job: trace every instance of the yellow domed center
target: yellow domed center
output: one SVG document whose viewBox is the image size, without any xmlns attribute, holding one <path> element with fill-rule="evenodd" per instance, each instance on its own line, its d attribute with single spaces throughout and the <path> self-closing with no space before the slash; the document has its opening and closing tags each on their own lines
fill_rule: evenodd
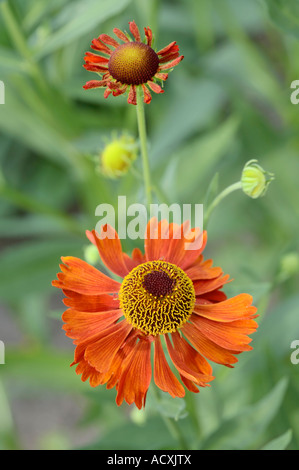
<svg viewBox="0 0 299 470">
<path fill-rule="evenodd" d="M 120 305 L 127 320 L 136 328 L 141 330 L 145 333 L 151 335 L 155 335 L 175 332 L 179 328 L 187 321 L 193 310 L 195 302 L 195 294 L 193 283 L 183 270 L 173 264 L 163 261 L 150 261 L 142 264 L 133 269 L 123 280 L 119 294 Z"/>
<path fill-rule="evenodd" d="M 129 42 L 121 45 L 115 49 L 111 55 L 108 65 L 109 71 L 112 77 L 123 84 L 132 85 L 139 85 L 144 83 L 153 78 L 157 71 L 159 66 L 159 57 L 151 47 L 141 42 Z"/>
</svg>

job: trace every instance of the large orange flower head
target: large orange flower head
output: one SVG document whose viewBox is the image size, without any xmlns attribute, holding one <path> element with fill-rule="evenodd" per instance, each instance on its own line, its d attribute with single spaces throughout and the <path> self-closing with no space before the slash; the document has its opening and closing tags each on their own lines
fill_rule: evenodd
<svg viewBox="0 0 299 470">
<path fill-rule="evenodd" d="M 102 261 L 109 270 L 122 278 L 122 282 L 116 281 L 80 259 L 68 256 L 62 258 L 61 272 L 52 285 L 62 289 L 66 297 L 63 302 L 70 308 L 63 313 L 64 329 L 76 346 L 73 364 L 77 364 L 76 373 L 82 375 L 82 381 L 89 379 L 90 385 L 94 387 L 104 383 L 109 388 L 116 387 L 117 393 L 116 401 L 119 406 L 124 400 L 129 404 L 135 403 L 138 408 L 144 406 L 152 375 L 151 351 L 154 347 L 153 368 L 154 382 L 160 389 L 174 397 L 183 397 L 185 393 L 184 385 L 189 391 L 197 393 L 200 387 L 206 387 L 213 378 L 211 365 L 208 361 L 231 367 L 237 362 L 236 355 L 251 348 L 249 335 L 256 330 L 256 308 L 252 305 L 252 297 L 245 293 L 228 299 L 221 288 L 228 282 L 228 275 L 224 275 L 221 268 L 212 266 L 212 260 L 204 260 L 202 253 L 207 242 L 207 234 L 197 229 L 189 229 L 188 223 L 177 225 L 152 218 L 147 225 L 144 254 L 135 247 L 131 257 L 122 251 L 120 239 L 112 227 L 105 225 L 99 235 L 95 231 L 87 232 L 88 239 L 97 247 Z M 166 348 L 172 365 L 165 356 Z"/>
<path fill-rule="evenodd" d="M 163 93 L 163 90 L 157 81 L 164 81 L 169 77 L 165 70 L 170 70 L 180 62 L 183 58 L 179 53 L 179 48 L 175 41 L 156 53 L 152 47 L 152 32 L 149 27 L 144 28 L 145 36 L 145 43 L 141 41 L 141 36 L 138 28 L 134 21 L 129 23 L 130 31 L 134 39 L 115 27 L 113 32 L 122 42 L 121 44 L 113 38 L 105 34 L 101 34 L 97 39 L 93 39 L 91 47 L 100 53 L 100 55 L 89 52 L 87 52 L 84 58 L 85 62 L 84 66 L 87 70 L 96 72 L 102 76 L 102 80 L 92 80 L 87 82 L 83 88 L 88 89 L 92 88 L 105 87 L 104 97 L 106 98 L 112 93 L 114 97 L 120 95 L 128 91 L 128 103 L 137 105 L 137 87 L 141 85 L 145 103 L 150 103 L 151 99 L 151 91 L 158 93 Z"/>
</svg>

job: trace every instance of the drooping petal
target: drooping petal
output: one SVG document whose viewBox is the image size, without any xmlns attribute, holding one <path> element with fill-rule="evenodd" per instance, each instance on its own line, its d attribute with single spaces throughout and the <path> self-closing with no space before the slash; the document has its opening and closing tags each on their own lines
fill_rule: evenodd
<svg viewBox="0 0 299 470">
<path fill-rule="evenodd" d="M 125 364 L 117 386 L 117 391 L 116 404 L 121 405 L 124 399 L 129 405 L 135 402 L 136 406 L 140 409 L 145 406 L 146 396 L 151 379 L 151 373 L 152 375 L 150 358 L 151 348 L 151 341 L 144 339 L 140 339 L 130 355 L 127 359 Z"/>
<path fill-rule="evenodd" d="M 258 327 L 257 323 L 251 319 L 237 320 L 232 322 L 226 323 L 214 321 L 194 314 L 191 318 L 192 324 L 203 334 L 209 339 L 223 348 L 235 351 L 243 351 L 250 350 L 253 348 L 248 344 L 253 340 L 247 336 L 253 333 Z"/>
<path fill-rule="evenodd" d="M 147 87 L 143 84 L 142 85 L 143 92 L 144 98 L 144 103 L 149 104 L 151 102 L 152 98 L 151 94 Z"/>
<path fill-rule="evenodd" d="M 129 93 L 128 100 L 127 100 L 129 104 L 137 105 L 137 96 L 136 85 L 131 85 L 130 88 Z"/>
<path fill-rule="evenodd" d="M 173 347 L 167 334 L 165 337 L 168 351 L 171 359 L 175 367 L 176 367 L 180 374 L 199 385 L 204 387 L 206 383 L 212 380 L 212 376 L 202 374 L 194 364 L 186 361 L 186 354 L 182 353 L 182 349 L 177 347 Z M 184 341 L 182 337 L 180 337 L 180 341 Z"/>
<path fill-rule="evenodd" d="M 158 94 L 160 93 L 164 93 L 164 91 L 161 87 L 161 86 L 154 82 L 150 80 L 146 82 L 148 83 L 147 84 L 152 91 Z"/>
<path fill-rule="evenodd" d="M 111 226 L 105 224 L 101 229 L 101 233 L 98 235 L 95 230 L 89 231 L 85 231 L 88 238 L 98 249 L 101 258 L 106 267 L 110 270 L 116 274 L 121 277 L 125 277 L 129 272 L 124 260 L 123 252 L 121 243 L 117 233 Z"/>
<path fill-rule="evenodd" d="M 216 363 L 222 364 L 228 367 L 234 367 L 231 365 L 239 361 L 233 354 L 237 354 L 235 351 L 233 352 L 223 348 L 217 345 L 213 342 L 207 338 L 192 324 L 187 322 L 181 329 L 182 333 L 195 348 L 198 352 L 208 359 Z"/>
<path fill-rule="evenodd" d="M 216 290 L 220 288 L 225 284 L 229 282 L 229 275 L 224 275 L 226 276 L 220 276 L 216 278 L 207 280 L 194 280 L 193 283 L 196 296 L 197 295 L 202 295 L 209 292 Z"/>
<path fill-rule="evenodd" d="M 112 361 L 117 352 L 121 347 L 132 329 L 132 327 L 125 319 L 119 323 L 110 327 L 105 330 L 98 336 L 97 340 L 87 345 L 84 356 L 85 360 L 87 360 L 90 365 L 100 372 L 107 372 L 109 369 Z"/>
<path fill-rule="evenodd" d="M 66 297 L 63 301 L 65 305 L 72 308 L 76 310 L 90 312 L 100 312 L 104 311 L 115 310 L 119 308 L 119 301 L 117 297 L 105 294 L 101 295 L 86 295 L 71 291 L 67 289 L 63 289 L 63 293 L 64 293 Z"/>
<path fill-rule="evenodd" d="M 92 48 L 95 50 L 100 51 L 108 55 L 111 55 L 112 51 L 109 47 L 108 47 L 99 39 L 93 39 L 92 42 L 91 48 Z"/>
<path fill-rule="evenodd" d="M 86 62 L 90 62 L 98 64 L 108 64 L 109 60 L 108 58 L 100 56 L 96 54 L 90 52 L 86 52 L 84 58 L 84 59 Z"/>
<path fill-rule="evenodd" d="M 255 314 L 257 310 L 256 307 L 252 306 L 252 297 L 248 294 L 239 294 L 239 295 L 218 303 L 206 305 L 199 305 L 195 304 L 194 313 L 206 318 L 216 321 L 221 322 L 229 322 L 240 319 L 245 318 L 255 318 Z"/>
<path fill-rule="evenodd" d="M 115 310 L 98 313 L 99 312 L 84 312 L 71 309 L 69 309 L 62 314 L 62 319 L 65 323 L 63 326 L 67 336 L 80 342 L 85 341 L 106 329 L 119 320 L 119 318 L 123 316 L 123 312 L 119 309 Z"/>
<path fill-rule="evenodd" d="M 179 381 L 171 370 L 166 360 L 165 356 L 159 335 L 155 337 L 154 371 L 154 379 L 157 386 L 162 390 L 169 393 L 173 398 L 178 397 L 183 397 L 185 394 L 184 388 L 182 386 Z"/>
<path fill-rule="evenodd" d="M 159 55 L 163 56 L 172 52 L 175 52 L 179 50 L 179 48 L 176 43 L 176 41 L 173 41 L 165 47 L 157 52 L 157 55 Z"/>
<path fill-rule="evenodd" d="M 80 294 L 93 295 L 102 294 L 117 293 L 120 287 L 120 283 L 110 278 L 102 273 L 98 270 L 81 259 L 68 256 L 70 257 L 61 257 L 64 265 L 60 265 L 62 272 L 57 274 L 58 280 L 53 280 L 52 285 L 56 287 L 69 290 L 74 291 Z"/>
</svg>

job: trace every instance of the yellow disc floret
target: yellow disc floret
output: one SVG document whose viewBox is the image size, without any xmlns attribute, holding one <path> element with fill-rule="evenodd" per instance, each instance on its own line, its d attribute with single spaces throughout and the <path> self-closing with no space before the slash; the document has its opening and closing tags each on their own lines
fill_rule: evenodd
<svg viewBox="0 0 299 470">
<path fill-rule="evenodd" d="M 157 335 L 175 332 L 179 328 L 187 321 L 193 310 L 195 302 L 195 294 L 193 283 L 184 271 L 175 265 L 164 261 L 151 261 L 142 264 L 133 269 L 123 280 L 119 294 L 120 306 L 124 313 L 125 318 L 136 328 L 141 330 L 145 333 L 151 335 Z"/>
</svg>

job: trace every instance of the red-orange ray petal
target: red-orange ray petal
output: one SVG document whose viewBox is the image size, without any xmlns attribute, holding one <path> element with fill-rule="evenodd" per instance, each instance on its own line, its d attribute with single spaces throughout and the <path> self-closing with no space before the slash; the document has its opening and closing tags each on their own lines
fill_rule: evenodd
<svg viewBox="0 0 299 470">
<path fill-rule="evenodd" d="M 108 68 L 104 66 L 96 65 L 94 63 L 90 62 L 86 62 L 83 66 L 86 70 L 91 71 L 93 71 L 99 73 L 103 73 L 108 71 Z"/>
<path fill-rule="evenodd" d="M 243 351 L 250 350 L 253 348 L 248 344 L 253 340 L 246 335 L 252 334 L 258 327 L 257 323 L 251 319 L 239 320 L 227 323 L 213 321 L 196 315 L 192 315 L 191 320 L 192 324 L 203 334 L 209 339 L 223 348 L 235 351 Z"/>
<path fill-rule="evenodd" d="M 169 74 L 167 73 L 156 73 L 154 77 L 161 80 L 166 81 L 168 78 Z"/>
<path fill-rule="evenodd" d="M 154 82 L 150 80 L 149 81 L 148 79 L 147 84 L 152 91 L 158 94 L 160 93 L 164 93 L 164 91 L 161 87 L 161 86 Z"/>
<path fill-rule="evenodd" d="M 144 103 L 149 104 L 151 102 L 152 98 L 151 94 L 147 87 L 143 84 L 142 85 L 143 92 L 144 98 Z"/>
<path fill-rule="evenodd" d="M 105 225 L 101 227 L 101 232 L 98 236 L 95 230 L 89 231 L 85 231 L 88 238 L 98 249 L 101 258 L 106 267 L 113 272 L 121 277 L 125 277 L 129 272 L 124 260 L 121 242 L 116 231 L 109 225 L 105 224 Z"/>
<path fill-rule="evenodd" d="M 165 357 L 165 356 L 159 335 L 155 337 L 154 362 L 154 380 L 157 386 L 162 390 L 169 393 L 173 398 L 178 397 L 184 397 L 185 393 L 184 389 L 170 368 Z"/>
<path fill-rule="evenodd" d="M 228 367 L 234 367 L 231 365 L 239 361 L 233 354 L 237 354 L 236 353 L 223 348 L 217 345 L 204 336 L 195 326 L 190 323 L 186 323 L 181 329 L 182 332 L 190 342 L 196 349 L 201 354 L 208 359 L 216 363 L 222 364 Z"/>
<path fill-rule="evenodd" d="M 115 310 L 98 313 L 99 312 L 87 312 L 77 311 L 73 309 L 69 309 L 62 314 L 62 319 L 65 323 L 63 326 L 67 336 L 75 340 L 82 342 L 94 336 L 109 327 L 123 316 L 123 312 L 119 309 Z"/>
<path fill-rule="evenodd" d="M 183 60 L 184 56 L 180 56 L 178 57 L 172 61 L 166 64 L 159 66 L 158 72 L 162 70 L 167 70 L 172 68 L 179 64 L 182 60 Z"/>
<path fill-rule="evenodd" d="M 86 52 L 84 58 L 85 61 L 87 62 L 91 62 L 101 64 L 99 63 L 106 64 L 109 62 L 109 59 L 105 57 L 100 56 L 91 52 Z"/>
<path fill-rule="evenodd" d="M 216 303 L 221 302 L 227 299 L 227 295 L 223 292 L 219 290 L 215 290 L 204 294 L 201 296 L 197 296 L 196 299 L 196 303 L 200 304 L 203 300 L 207 301 L 202 303 Z"/>
<path fill-rule="evenodd" d="M 151 341 L 141 338 L 126 361 L 117 386 L 118 393 L 117 394 L 116 401 L 117 405 L 121 405 L 124 399 L 129 405 L 134 402 L 139 409 L 145 406 L 146 396 L 150 384 L 152 371 L 151 370 L 151 362 L 150 358 L 151 354 Z"/>
<path fill-rule="evenodd" d="M 136 85 L 131 85 L 130 88 L 129 93 L 128 100 L 127 100 L 129 104 L 137 105 L 137 96 Z"/>
<path fill-rule="evenodd" d="M 106 34 L 101 34 L 98 39 L 105 43 L 106 44 L 110 45 L 116 48 L 119 47 L 120 44 L 113 38 Z"/>
<path fill-rule="evenodd" d="M 212 380 L 211 376 L 202 374 L 194 364 L 186 361 L 186 352 L 180 347 L 176 344 L 176 347 L 173 347 L 167 334 L 165 336 L 168 351 L 171 359 L 175 367 L 176 367 L 180 374 L 184 375 L 185 377 L 201 386 L 205 386 L 206 383 Z M 180 337 L 180 341 L 184 341 L 182 337 Z M 190 352 L 188 353 L 192 356 Z"/>
<path fill-rule="evenodd" d="M 86 82 L 86 84 L 82 87 L 87 90 L 88 89 L 97 88 L 102 87 L 107 85 L 107 81 L 105 80 L 93 80 Z"/>
<path fill-rule="evenodd" d="M 157 55 L 161 55 L 163 56 L 171 52 L 178 51 L 179 49 L 178 44 L 177 46 L 176 41 L 173 41 L 165 47 L 157 52 Z"/>
<path fill-rule="evenodd" d="M 119 301 L 117 297 L 105 294 L 101 295 L 84 295 L 67 289 L 63 289 L 63 293 L 64 293 L 66 297 L 63 301 L 65 305 L 72 308 L 76 310 L 90 312 L 100 312 L 112 310 L 115 310 L 119 308 Z"/>
<path fill-rule="evenodd" d="M 145 237 L 145 252 L 146 260 L 149 261 L 163 259 L 167 253 L 169 248 L 170 230 L 168 222 L 165 220 L 158 222 L 157 218 L 153 216 L 150 220 L 147 225 Z"/>
<path fill-rule="evenodd" d="M 252 297 L 248 294 L 239 294 L 239 295 L 218 303 L 206 305 L 199 305 L 195 304 L 194 309 L 194 313 L 203 317 L 220 322 L 229 322 L 240 319 L 245 318 L 255 318 L 255 314 L 257 310 L 256 307 L 252 306 Z"/>
<path fill-rule="evenodd" d="M 141 38 L 139 30 L 135 22 L 136 21 L 131 21 L 133 22 L 129 22 L 129 26 L 130 30 L 134 37 L 137 42 L 140 42 L 141 40 Z"/>
<path fill-rule="evenodd" d="M 160 64 L 169 62 L 174 60 L 175 59 L 179 56 L 179 52 L 174 52 L 167 54 L 160 58 L 159 63 Z"/>
<path fill-rule="evenodd" d="M 123 344 L 126 338 L 132 329 L 132 327 L 125 319 L 119 323 L 108 328 L 104 331 L 102 333 L 97 340 L 87 345 L 84 355 L 85 360 L 87 360 L 90 365 L 100 372 L 108 372 L 114 357 Z"/>
<path fill-rule="evenodd" d="M 145 256 L 144 256 L 139 248 L 134 248 L 132 252 L 132 256 L 130 257 L 126 254 L 124 252 L 124 261 L 126 265 L 128 270 L 130 271 L 134 268 L 143 263 L 146 261 Z"/>
<path fill-rule="evenodd" d="M 224 275 L 226 276 L 220 276 L 217 278 L 212 279 L 208 280 L 193 280 L 194 289 L 197 296 L 200 295 L 216 290 L 220 288 L 225 284 L 232 281 L 231 280 L 229 281 L 229 275 Z"/>
<path fill-rule="evenodd" d="M 148 27 L 144 27 L 144 30 L 147 41 L 147 45 L 151 47 L 152 41 L 152 30 Z"/>
<path fill-rule="evenodd" d="M 126 36 L 124 32 L 123 32 L 117 28 L 114 28 L 113 31 L 116 36 L 120 39 L 125 42 L 130 42 L 130 41 L 127 36 Z"/>
<path fill-rule="evenodd" d="M 108 277 L 95 268 L 79 258 L 71 257 L 61 257 L 64 264 L 60 266 L 63 272 L 57 275 L 59 280 L 53 280 L 52 285 L 56 287 L 77 292 L 81 294 L 91 295 L 117 293 L 120 287 L 120 283 Z"/>
<path fill-rule="evenodd" d="M 91 48 L 92 48 L 95 50 L 100 51 L 106 54 L 111 55 L 112 51 L 109 47 L 108 47 L 99 39 L 93 39 L 92 42 Z"/>
<path fill-rule="evenodd" d="M 207 260 L 202 263 L 185 269 L 186 274 L 188 275 L 190 279 L 194 281 L 197 280 L 207 280 L 217 278 L 223 274 L 222 268 L 218 267 L 212 267 L 213 260 Z"/>
</svg>

